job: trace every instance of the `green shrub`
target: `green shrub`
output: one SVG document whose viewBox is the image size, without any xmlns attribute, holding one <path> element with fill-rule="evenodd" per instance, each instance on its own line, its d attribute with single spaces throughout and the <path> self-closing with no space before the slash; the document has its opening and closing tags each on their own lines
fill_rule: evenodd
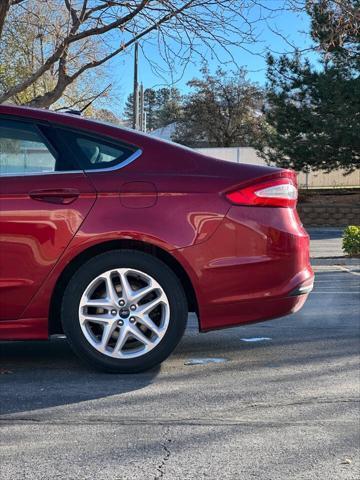
<svg viewBox="0 0 360 480">
<path fill-rule="evenodd" d="M 344 230 L 342 247 L 344 252 L 351 256 L 360 256 L 360 226 L 349 226 Z"/>
</svg>

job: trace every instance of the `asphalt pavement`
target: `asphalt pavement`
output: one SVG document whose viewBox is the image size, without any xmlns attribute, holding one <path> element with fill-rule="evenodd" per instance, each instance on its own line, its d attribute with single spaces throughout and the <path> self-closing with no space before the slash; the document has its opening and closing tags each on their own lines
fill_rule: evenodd
<svg viewBox="0 0 360 480">
<path fill-rule="evenodd" d="M 258 480 L 356 480 L 360 479 L 359 372 L 359 300 L 360 272 L 358 267 L 317 266 L 315 288 L 304 308 L 295 315 L 258 324 L 204 334 L 197 333 L 195 317 L 190 319 L 186 335 L 172 356 L 159 368 L 147 373 L 129 376 L 96 373 L 80 363 L 62 338 L 50 342 L 0 343 L 0 394 L 0 480 L 36 479 L 95 480 L 205 479 Z M 208 357 L 221 363 L 205 363 Z"/>
</svg>

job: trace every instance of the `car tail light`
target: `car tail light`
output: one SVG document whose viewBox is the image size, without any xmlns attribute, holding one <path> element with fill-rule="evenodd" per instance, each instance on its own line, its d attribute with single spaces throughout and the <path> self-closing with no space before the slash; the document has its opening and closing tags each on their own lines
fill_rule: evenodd
<svg viewBox="0 0 360 480">
<path fill-rule="evenodd" d="M 261 206 L 274 207 L 285 207 L 295 208 L 297 200 L 297 191 L 296 178 L 294 172 L 289 172 L 288 176 L 278 177 L 266 180 L 260 180 L 250 185 L 226 193 L 225 196 L 230 202 L 236 205 Z"/>
</svg>

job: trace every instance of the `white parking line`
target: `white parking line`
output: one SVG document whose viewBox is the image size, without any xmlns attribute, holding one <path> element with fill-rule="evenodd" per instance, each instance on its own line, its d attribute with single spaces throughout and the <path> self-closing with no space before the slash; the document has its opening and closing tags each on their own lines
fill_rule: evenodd
<svg viewBox="0 0 360 480">
<path fill-rule="evenodd" d="M 224 358 L 213 358 L 209 357 L 211 358 L 196 358 L 190 359 L 184 362 L 184 365 L 188 365 L 186 366 L 193 365 L 204 365 L 213 363 L 217 364 L 219 363 L 223 363 L 228 361 L 228 359 Z"/>
<path fill-rule="evenodd" d="M 239 340 L 246 342 L 258 342 L 265 341 L 269 341 L 272 339 L 269 337 L 251 337 L 249 338 L 242 338 Z"/>
<path fill-rule="evenodd" d="M 340 266 L 340 268 L 341 270 L 356 276 L 360 276 L 360 273 L 358 272 L 353 271 L 343 266 Z"/>
</svg>

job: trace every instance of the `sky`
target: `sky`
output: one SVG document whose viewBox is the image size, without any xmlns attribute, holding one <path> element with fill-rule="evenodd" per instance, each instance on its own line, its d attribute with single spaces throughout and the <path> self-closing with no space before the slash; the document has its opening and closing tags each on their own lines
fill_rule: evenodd
<svg viewBox="0 0 360 480">
<path fill-rule="evenodd" d="M 265 52 L 270 51 L 276 54 L 292 51 L 291 43 L 301 49 L 305 49 L 311 47 L 311 39 L 309 35 L 309 18 L 305 13 L 284 12 L 273 14 L 271 18 L 266 21 L 256 23 L 257 42 L 247 46 L 248 51 L 236 46 L 231 50 L 238 66 L 245 68 L 248 72 L 248 79 L 261 85 L 266 83 L 266 69 Z M 172 73 L 164 72 L 161 76 L 152 71 L 149 60 L 158 62 L 161 68 L 166 69 L 164 62 L 159 61 L 159 53 L 155 42 L 147 41 L 141 45 L 145 51 L 145 56 L 140 50 L 139 59 L 139 81 L 143 83 L 145 88 L 155 88 L 174 85 L 183 93 L 187 93 L 189 90 L 186 84 L 191 79 L 199 76 L 202 61 L 199 57 L 195 57 L 182 74 L 181 70 Z M 107 107 L 121 117 L 127 96 L 133 91 L 133 47 L 124 55 L 118 56 L 108 64 L 107 71 L 112 83 L 112 88 Z M 219 45 L 215 50 L 222 63 L 220 67 L 231 70 L 236 69 L 235 65 L 226 63 L 231 59 Z M 219 61 L 206 48 L 202 48 L 202 53 L 206 58 L 210 70 L 214 72 L 219 65 Z M 264 0 L 269 7 L 279 7 L 283 4 L 283 0 Z M 305 54 L 316 61 L 315 54 L 305 52 Z M 253 12 L 253 18 L 259 12 Z M 280 31 L 280 35 L 275 33 Z"/>
</svg>

